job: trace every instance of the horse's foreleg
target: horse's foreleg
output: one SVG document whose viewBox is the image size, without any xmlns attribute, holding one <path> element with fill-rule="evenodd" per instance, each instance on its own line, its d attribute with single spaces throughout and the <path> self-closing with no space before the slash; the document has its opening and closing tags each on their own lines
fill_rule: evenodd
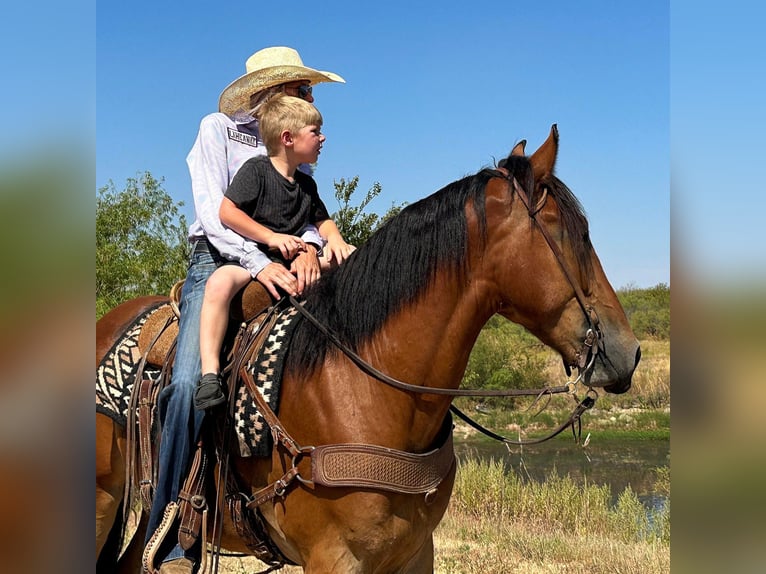
<svg viewBox="0 0 766 574">
<path fill-rule="evenodd" d="M 113 421 L 104 415 L 96 414 L 96 558 L 97 560 L 112 528 L 123 496 L 125 476 L 125 462 L 118 440 L 118 432 Z"/>
</svg>

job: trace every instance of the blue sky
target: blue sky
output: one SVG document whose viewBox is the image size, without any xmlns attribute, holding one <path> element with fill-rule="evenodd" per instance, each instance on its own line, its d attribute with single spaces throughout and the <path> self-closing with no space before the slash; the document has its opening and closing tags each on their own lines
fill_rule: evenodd
<svg viewBox="0 0 766 574">
<path fill-rule="evenodd" d="M 284 3 L 212 3 L 100 2 L 97 10 L 96 187 L 112 182 L 121 190 L 128 178 L 146 170 L 165 180 L 164 187 L 176 201 L 184 201 L 186 217 L 192 218 L 189 178 L 185 162 L 202 116 L 215 110 L 221 89 L 244 72 L 245 58 L 263 46 L 286 45 L 298 49 L 306 65 L 339 73 L 348 83 L 319 85 L 315 90 L 316 104 L 324 116 L 327 139 L 315 176 L 330 212 L 336 210 L 333 181 L 359 175 L 359 196 L 378 181 L 383 191 L 370 208 L 382 213 L 395 203 L 412 202 L 503 157 L 519 139 L 526 139 L 528 153 L 540 145 L 555 122 L 561 135 L 557 173 L 582 201 L 590 221 L 592 239 L 613 286 L 670 284 L 670 168 L 669 3 L 660 0 L 638 3 L 596 1 L 519 3 L 506 1 L 429 3 L 412 2 L 361 3 L 355 2 L 295 3 L 295 12 L 287 14 Z"/>
</svg>

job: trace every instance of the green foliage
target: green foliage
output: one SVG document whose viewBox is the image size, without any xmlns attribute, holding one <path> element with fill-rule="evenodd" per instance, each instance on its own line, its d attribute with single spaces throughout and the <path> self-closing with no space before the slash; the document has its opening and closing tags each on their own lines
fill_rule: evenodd
<svg viewBox="0 0 766 574">
<path fill-rule="evenodd" d="M 393 205 L 382 217 L 375 213 L 365 211 L 370 203 L 374 199 L 381 193 L 382 189 L 379 183 L 375 182 L 358 205 L 351 205 L 351 199 L 358 186 L 358 175 L 348 180 L 342 179 L 334 182 L 335 192 L 335 197 L 339 205 L 339 210 L 331 215 L 347 243 L 358 246 L 362 245 L 382 223 L 399 213 L 405 204 Z"/>
<path fill-rule="evenodd" d="M 521 327 L 499 316 L 493 316 L 481 332 L 471 353 L 462 384 L 464 388 L 483 389 L 516 389 L 542 386 L 544 380 L 545 358 L 540 351 L 545 348 L 537 339 Z M 493 404 L 498 401 L 507 405 L 508 399 L 490 399 L 485 403 Z"/>
<path fill-rule="evenodd" d="M 641 289 L 631 285 L 618 290 L 617 294 L 634 332 L 639 339 L 644 339 L 648 338 L 666 340 L 670 338 L 670 287 L 663 282 L 651 288 Z"/>
<path fill-rule="evenodd" d="M 162 187 L 163 180 L 156 180 L 148 171 L 138 178 L 128 178 L 125 189 L 118 192 L 112 182 L 98 190 L 96 212 L 96 308 L 97 318 L 120 303 L 138 296 L 152 294 L 167 294 L 174 283 L 185 276 L 189 247 L 187 239 L 187 222 L 178 209 L 183 203 L 176 204 Z"/>
</svg>

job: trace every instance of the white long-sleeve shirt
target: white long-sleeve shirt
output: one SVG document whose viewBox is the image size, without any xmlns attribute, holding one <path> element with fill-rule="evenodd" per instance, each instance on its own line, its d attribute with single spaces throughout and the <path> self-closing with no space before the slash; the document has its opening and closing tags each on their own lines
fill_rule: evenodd
<svg viewBox="0 0 766 574">
<path fill-rule="evenodd" d="M 259 249 L 255 242 L 245 238 L 222 224 L 219 215 L 220 206 L 225 192 L 234 176 L 245 161 L 257 155 L 266 155 L 266 149 L 258 130 L 258 122 L 252 116 L 244 115 L 231 118 L 225 114 L 216 112 L 202 118 L 196 141 L 186 159 L 190 171 L 196 218 L 189 228 L 189 238 L 191 242 L 204 237 L 228 260 L 236 261 L 250 272 L 253 278 L 272 260 Z M 305 241 L 321 247 L 324 243 L 315 226 L 311 225 L 302 230 L 301 236 Z"/>
</svg>

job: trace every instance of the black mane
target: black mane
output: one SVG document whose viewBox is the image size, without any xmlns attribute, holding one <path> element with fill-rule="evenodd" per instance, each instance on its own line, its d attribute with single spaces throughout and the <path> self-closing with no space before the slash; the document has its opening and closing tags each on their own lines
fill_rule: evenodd
<svg viewBox="0 0 766 574">
<path fill-rule="evenodd" d="M 343 265 L 324 275 L 305 295 L 306 307 L 347 345 L 356 350 L 376 333 L 388 317 L 414 302 L 430 285 L 439 269 L 460 277 L 465 274 L 467 243 L 466 203 L 470 202 L 478 218 L 482 240 L 486 239 L 485 201 L 484 192 L 488 180 L 501 174 L 493 169 L 484 169 L 476 174 L 454 182 L 429 196 L 407 207 L 380 227 Z M 333 344 L 305 320 L 295 330 L 291 349 L 301 351 L 288 353 L 286 371 L 309 373 L 322 362 Z M 587 222 L 576 199 L 561 181 L 554 178 L 548 184 L 550 193 L 560 202 L 562 213 L 574 210 L 574 215 L 564 218 L 570 236 L 587 237 Z M 532 171 L 527 158 L 506 159 L 505 166 L 526 189 L 532 189 Z M 590 260 L 583 255 L 581 261 Z"/>
</svg>

